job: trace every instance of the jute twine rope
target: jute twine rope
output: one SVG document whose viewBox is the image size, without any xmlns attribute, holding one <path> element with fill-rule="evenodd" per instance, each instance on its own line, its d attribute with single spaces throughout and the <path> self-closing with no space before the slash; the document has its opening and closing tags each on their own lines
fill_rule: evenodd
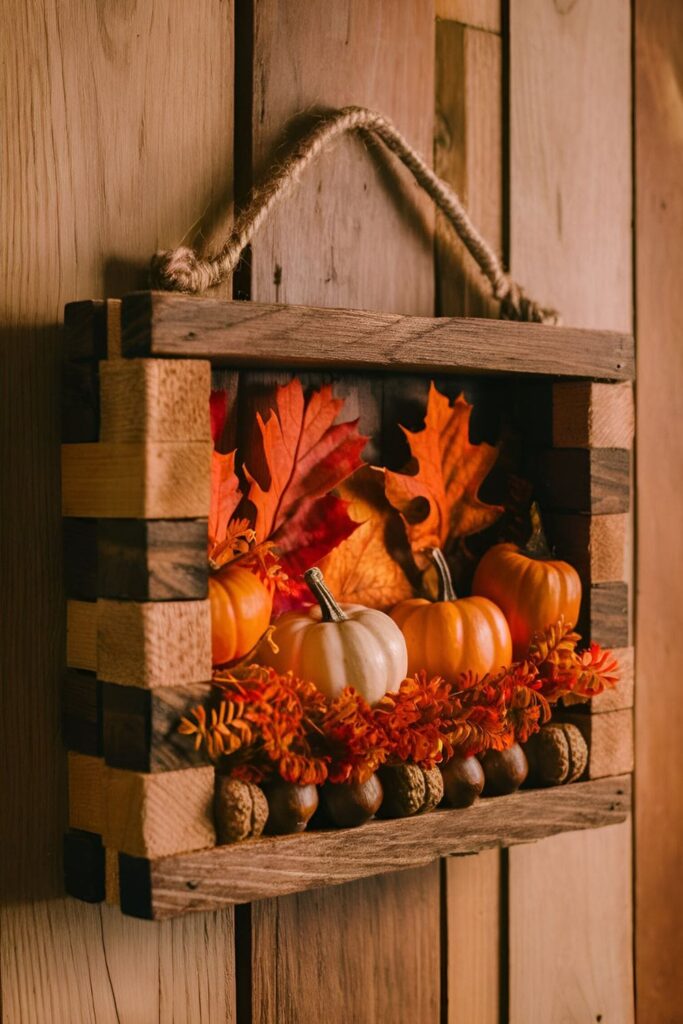
<svg viewBox="0 0 683 1024">
<path fill-rule="evenodd" d="M 456 193 L 432 171 L 391 122 L 382 115 L 365 108 L 352 106 L 341 109 L 323 117 L 283 163 L 279 165 L 261 187 L 254 191 L 251 201 L 238 217 L 230 235 L 219 252 L 210 258 L 201 258 L 193 249 L 186 247 L 157 252 L 151 262 L 152 285 L 165 290 L 198 293 L 219 284 L 237 267 L 241 254 L 275 207 L 294 190 L 306 168 L 342 135 L 352 131 L 379 138 L 411 172 L 417 182 L 433 200 L 468 250 L 490 283 L 493 296 L 500 301 L 500 315 L 502 319 L 554 324 L 559 322 L 558 313 L 544 308 L 524 294 L 523 290 L 507 275 L 494 251 L 474 226 Z"/>
</svg>

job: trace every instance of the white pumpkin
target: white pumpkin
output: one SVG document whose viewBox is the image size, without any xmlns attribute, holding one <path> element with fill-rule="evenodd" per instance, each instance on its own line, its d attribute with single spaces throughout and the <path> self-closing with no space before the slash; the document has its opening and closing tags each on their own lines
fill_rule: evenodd
<svg viewBox="0 0 683 1024">
<path fill-rule="evenodd" d="M 386 692 L 397 689 L 406 675 L 408 662 L 406 643 L 401 631 L 389 616 L 380 611 L 357 605 L 340 606 L 325 585 L 322 573 L 317 567 L 305 572 L 305 580 L 319 603 L 310 610 L 285 613 L 276 623 L 270 639 L 277 651 L 267 641 L 262 644 L 257 655 L 257 661 L 271 666 L 281 673 L 291 670 L 300 678 L 312 681 L 328 699 L 335 699 L 346 686 L 351 686 L 371 704 L 378 702 Z"/>
</svg>

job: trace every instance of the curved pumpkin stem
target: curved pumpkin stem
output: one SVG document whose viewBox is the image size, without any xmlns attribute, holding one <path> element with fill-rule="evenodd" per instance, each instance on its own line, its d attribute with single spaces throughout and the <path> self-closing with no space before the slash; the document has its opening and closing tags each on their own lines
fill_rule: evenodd
<svg viewBox="0 0 683 1024">
<path fill-rule="evenodd" d="M 439 579 L 439 601 L 456 601 L 456 596 L 449 567 L 442 551 L 438 548 L 432 548 L 430 551 L 430 556 L 436 568 Z"/>
<path fill-rule="evenodd" d="M 323 622 L 342 622 L 348 618 L 326 585 L 321 570 L 317 567 L 313 567 L 305 571 L 304 578 L 309 588 L 318 602 L 321 609 Z"/>
<path fill-rule="evenodd" d="M 545 532 L 538 503 L 534 501 L 531 505 L 530 510 L 530 518 L 532 530 L 524 548 L 524 553 L 532 558 L 540 560 L 547 560 L 552 558 L 552 553 Z"/>
</svg>

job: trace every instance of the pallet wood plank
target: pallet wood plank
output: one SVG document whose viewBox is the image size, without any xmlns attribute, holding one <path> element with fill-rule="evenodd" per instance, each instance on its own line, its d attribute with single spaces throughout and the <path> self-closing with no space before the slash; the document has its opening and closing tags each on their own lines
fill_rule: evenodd
<svg viewBox="0 0 683 1024">
<path fill-rule="evenodd" d="M 206 361 L 184 360 L 169 361 L 156 359 L 128 360 L 119 359 L 102 363 L 100 370 L 100 440 L 104 442 L 172 442 L 210 441 L 209 402 L 211 365 Z"/>
<path fill-rule="evenodd" d="M 630 641 L 630 630 L 628 600 L 628 585 L 624 582 L 610 582 L 593 584 L 584 596 L 579 622 L 579 633 L 606 648 L 623 648 L 628 646 Z"/>
<path fill-rule="evenodd" d="M 446 892 L 446 914 L 447 1024 L 499 1024 L 501 917 L 501 852 L 493 848 L 474 855 L 448 858 L 444 863 Z"/>
<path fill-rule="evenodd" d="M 161 857 L 213 847 L 216 840 L 213 817 L 214 768 L 209 766 L 152 774 L 129 771 L 103 766 L 102 779 L 104 820 L 102 830 L 104 845 L 134 857 L 149 858 Z"/>
<path fill-rule="evenodd" d="M 206 681 L 211 678 L 211 639 L 209 601 L 137 602 L 100 599 L 97 603 L 97 674 L 103 681 L 138 687 L 175 686 Z"/>
<path fill-rule="evenodd" d="M 539 459 L 537 487 L 539 499 L 544 507 L 554 511 L 572 511 L 597 515 L 616 514 L 626 512 L 630 509 L 630 455 L 626 449 L 555 449 L 542 453 Z"/>
<path fill-rule="evenodd" d="M 576 383 L 555 383 L 553 390 L 553 446 L 563 448 L 618 448 L 631 449 L 635 425 L 635 415 L 632 386 L 628 382 L 617 385 L 586 382 Z"/>
<path fill-rule="evenodd" d="M 251 366 L 266 363 L 276 367 L 390 369 L 411 372 L 479 372 L 584 377 L 608 380 L 628 380 L 633 376 L 633 340 L 624 334 L 490 320 L 405 316 L 347 309 L 325 309 L 292 305 L 282 306 L 253 302 L 245 303 L 153 292 L 127 295 L 122 303 L 122 350 L 125 357 L 168 356 L 211 360 L 212 365 Z"/>
<path fill-rule="evenodd" d="M 102 689 L 102 711 L 103 755 L 107 764 L 114 767 L 146 772 L 175 770 L 206 762 L 206 756 L 194 749 L 194 744 L 176 731 L 181 717 L 197 704 L 205 704 L 210 690 L 208 683 L 174 687 L 160 687 L 150 690 L 110 683 L 104 683 Z"/>
<path fill-rule="evenodd" d="M 90 444 L 68 444 L 62 446 L 62 512 L 64 516 L 88 517 L 169 519 L 178 518 L 200 518 L 208 515 L 210 495 L 210 442 L 114 442 Z"/>
<path fill-rule="evenodd" d="M 97 668 L 97 606 L 96 602 L 68 600 L 67 607 L 66 663 L 68 667 L 88 671 L 95 672 Z"/>
<path fill-rule="evenodd" d="M 246 841 L 200 853 L 151 861 L 136 857 L 120 857 L 121 904 L 124 912 L 142 916 L 164 917 L 192 910 L 210 910 L 226 905 L 343 883 L 362 877 L 424 865 L 441 856 L 531 841 L 566 830 L 594 828 L 624 820 L 630 811 L 631 779 L 628 775 L 542 790 L 530 790 L 504 797 L 485 799 L 464 811 L 442 810 L 397 821 L 372 821 L 357 829 L 316 832 Z M 169 773 L 146 778 L 166 778 Z"/>
</svg>

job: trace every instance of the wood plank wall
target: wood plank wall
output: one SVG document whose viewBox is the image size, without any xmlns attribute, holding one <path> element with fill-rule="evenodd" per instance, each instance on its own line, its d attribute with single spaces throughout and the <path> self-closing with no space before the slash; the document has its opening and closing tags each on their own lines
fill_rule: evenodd
<svg viewBox="0 0 683 1024">
<path fill-rule="evenodd" d="M 239 0 L 234 29 L 233 0 L 141 0 L 94 5 L 83 0 L 6 0 L 0 99 L 3 113 L 1 216 L 11 258 L 1 263 L 1 562 L 3 573 L 0 773 L 6 784 L 0 814 L 3 902 L 0 932 L 1 1015 L 6 1024 L 290 1021 L 550 1024 L 561 1020 L 631 1022 L 630 825 L 568 836 L 343 887 L 157 925 L 123 918 L 115 907 L 82 905 L 61 897 L 60 841 L 65 819 L 65 764 L 59 733 L 59 693 L 65 646 L 58 491 L 59 325 L 66 300 L 119 294 L 144 284 L 144 266 L 153 249 L 192 240 L 210 247 L 231 220 L 234 134 L 238 200 L 283 143 L 288 118 L 309 119 L 313 108 L 360 102 L 386 111 L 426 156 L 454 183 L 531 294 L 560 307 L 568 324 L 631 329 L 630 12 L 628 0 L 511 1 L 463 0 L 337 0 L 331 4 L 284 0 Z M 254 298 L 423 313 L 487 311 L 470 266 L 453 267 L 439 241 L 434 279 L 433 213 L 404 174 L 398 179 L 382 154 L 350 140 L 310 171 L 293 200 L 258 237 L 237 288 Z M 639 282 L 645 296 L 638 324 L 649 355 L 640 368 L 642 395 L 676 385 L 664 368 L 676 360 L 676 309 L 675 277 L 667 277 L 681 225 L 671 226 L 669 262 L 658 245 L 674 186 L 674 163 L 680 160 L 680 68 L 666 59 L 682 21 L 666 0 L 637 0 L 637 43 L 647 72 L 639 80 L 643 134 Z M 668 444 L 658 459 L 641 459 L 641 546 L 651 567 L 641 579 L 641 658 L 649 673 L 674 682 L 676 648 L 654 621 L 667 549 L 655 496 L 665 483 L 668 508 L 680 506 L 678 479 L 666 466 L 681 453 L 675 433 L 665 432 L 664 408 L 677 408 L 674 390 L 641 432 L 641 445 L 655 446 L 662 430 Z M 639 875 L 640 911 L 648 937 L 639 959 L 646 1024 L 675 1020 L 675 956 L 661 957 L 653 933 L 676 922 L 677 904 L 657 888 L 659 864 L 675 869 L 676 828 Z M 665 770 L 654 757 L 664 724 L 641 698 L 639 745 L 652 768 L 643 777 L 639 815 L 642 834 L 660 834 L 663 804 L 648 803 L 650 788 Z M 234 86 L 241 101 L 233 134 Z M 673 599 L 667 629 L 675 630 Z"/>
</svg>

